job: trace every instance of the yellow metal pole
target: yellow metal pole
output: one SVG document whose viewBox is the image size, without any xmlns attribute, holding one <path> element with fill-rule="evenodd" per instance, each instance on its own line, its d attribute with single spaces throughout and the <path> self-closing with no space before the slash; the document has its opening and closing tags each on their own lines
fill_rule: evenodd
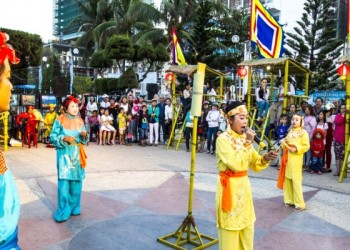
<svg viewBox="0 0 350 250">
<path fill-rule="evenodd" d="M 252 76 L 252 67 L 250 66 L 248 66 L 248 80 L 247 97 L 247 105 L 248 113 L 250 113 L 251 107 L 250 108 L 251 104 L 251 92 Z M 243 95 L 243 92 L 242 93 Z"/>
<path fill-rule="evenodd" d="M 8 142 L 9 138 L 8 131 L 8 122 L 9 112 L 7 111 L 0 113 L 0 122 L 2 119 L 3 123 L 3 135 L 0 135 L 0 141 L 3 141 L 4 145 L 4 151 L 7 151 L 8 149 Z"/>
<path fill-rule="evenodd" d="M 288 100 L 287 99 L 288 95 L 287 97 L 288 89 L 288 77 L 289 61 L 287 60 L 285 64 L 284 82 L 284 93 L 283 106 L 282 113 L 286 115 L 287 105 Z"/>
<path fill-rule="evenodd" d="M 308 73 L 306 73 L 305 86 L 305 96 L 306 96 L 310 95 L 308 94 L 309 92 L 309 82 L 310 74 Z"/>
<path fill-rule="evenodd" d="M 220 97 L 219 102 L 220 100 L 219 104 L 221 104 L 224 98 L 223 97 L 223 78 L 220 74 L 220 90 L 219 91 Z"/>
<path fill-rule="evenodd" d="M 346 105 L 345 122 L 345 148 L 346 150 L 349 138 L 349 127 L 350 129 L 349 123 L 350 113 L 349 115 L 350 109 L 350 75 L 347 75 L 345 83 L 346 85 L 345 105 Z M 348 159 L 344 159 L 344 161 L 346 160 Z"/>
</svg>

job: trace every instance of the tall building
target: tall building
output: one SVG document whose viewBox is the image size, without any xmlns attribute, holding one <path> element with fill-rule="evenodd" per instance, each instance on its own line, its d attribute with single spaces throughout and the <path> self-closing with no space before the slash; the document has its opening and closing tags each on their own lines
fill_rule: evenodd
<svg viewBox="0 0 350 250">
<path fill-rule="evenodd" d="M 54 35 L 58 37 L 64 41 L 74 39 L 80 36 L 78 33 L 79 28 L 77 25 L 67 28 L 67 26 L 72 20 L 81 16 L 81 13 L 77 4 L 76 0 L 54 0 L 53 5 L 54 3 L 54 12 L 53 19 L 54 17 L 53 23 L 54 27 L 53 28 Z M 88 0 L 82 0 L 83 3 L 88 2 Z"/>
</svg>

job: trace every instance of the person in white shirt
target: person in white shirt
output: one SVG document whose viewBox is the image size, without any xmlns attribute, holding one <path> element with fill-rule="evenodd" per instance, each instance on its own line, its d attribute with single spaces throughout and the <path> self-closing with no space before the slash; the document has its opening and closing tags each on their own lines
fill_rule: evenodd
<svg viewBox="0 0 350 250">
<path fill-rule="evenodd" d="M 263 78 L 258 88 L 256 88 L 255 94 L 257 103 L 258 105 L 258 116 L 257 120 L 259 121 L 265 118 L 268 112 L 269 106 L 270 108 L 269 101 L 269 90 L 267 87 L 267 78 Z"/>
<path fill-rule="evenodd" d="M 171 132 L 172 126 L 172 106 L 171 99 L 169 98 L 166 99 L 165 114 L 165 125 L 166 129 L 165 130 L 164 141 L 166 142 L 169 138 Z"/>
<path fill-rule="evenodd" d="M 212 103 L 216 101 L 216 95 L 217 95 L 215 90 L 211 83 L 209 83 L 207 89 L 207 94 L 209 97 L 209 101 Z"/>
<path fill-rule="evenodd" d="M 97 111 L 98 109 L 96 101 L 95 103 L 95 98 L 92 96 L 90 96 L 89 101 L 86 107 L 86 121 L 88 121 L 89 117 L 91 117 L 93 113 L 93 111 Z"/>
<path fill-rule="evenodd" d="M 213 103 L 212 106 L 212 110 L 209 111 L 207 117 L 206 116 L 206 120 L 208 123 L 207 142 L 207 153 L 215 154 L 216 144 L 217 134 L 219 127 L 219 121 L 220 113 L 218 109 L 218 105 L 217 103 Z"/>
<path fill-rule="evenodd" d="M 284 96 L 284 91 L 283 82 L 281 79 L 280 84 L 278 90 L 277 96 L 276 97 L 277 101 L 271 105 L 270 110 L 269 108 L 270 114 L 270 126 L 273 127 L 274 127 L 275 121 L 279 121 L 279 119 L 282 113 L 283 104 Z M 294 95 L 295 95 L 295 89 L 293 84 L 289 79 L 288 83 L 288 87 L 287 96 Z M 284 79 L 284 77 L 281 78 Z"/>
<path fill-rule="evenodd" d="M 106 94 L 105 93 L 102 97 L 103 99 L 101 103 L 100 102 L 100 107 L 104 108 L 108 108 L 110 105 L 108 98 L 109 96 Z"/>
</svg>

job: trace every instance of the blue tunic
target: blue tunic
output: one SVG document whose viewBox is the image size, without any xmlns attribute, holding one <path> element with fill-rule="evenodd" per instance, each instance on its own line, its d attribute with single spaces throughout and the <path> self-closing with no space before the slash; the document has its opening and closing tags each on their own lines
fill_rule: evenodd
<svg viewBox="0 0 350 250">
<path fill-rule="evenodd" d="M 0 173 L 0 249 L 9 249 L 9 247 L 15 249 L 20 249 L 17 245 L 17 228 L 20 211 L 20 204 L 18 195 L 15 183 L 12 175 L 10 171 L 6 170 L 2 176 Z M 0 163 L 3 159 L 2 152 L 0 152 L 0 159 Z"/>
<path fill-rule="evenodd" d="M 81 165 L 80 160 L 79 144 L 86 144 L 89 139 L 82 139 L 80 135 L 81 131 L 86 131 L 83 120 L 80 117 L 67 114 L 61 116 L 55 120 L 50 137 L 50 139 L 56 148 L 57 152 L 58 189 L 58 207 L 53 216 L 57 222 L 62 222 L 68 220 L 71 215 L 79 215 L 81 210 L 80 204 L 82 188 L 82 181 L 85 177 L 85 172 Z M 72 136 L 75 138 L 75 142 L 71 144 L 63 141 L 64 136 Z"/>
<path fill-rule="evenodd" d="M 79 148 L 78 143 L 86 144 L 88 142 L 88 138 L 82 139 L 79 134 L 83 131 L 86 131 L 83 120 L 77 116 L 71 116 L 68 114 L 61 116 L 55 120 L 50 137 L 50 139 L 57 151 L 57 161 L 58 179 L 73 180 L 81 180 L 85 178 L 85 173 L 84 169 L 80 166 Z M 62 139 L 66 136 L 71 136 L 75 137 L 75 143 L 69 144 Z"/>
</svg>

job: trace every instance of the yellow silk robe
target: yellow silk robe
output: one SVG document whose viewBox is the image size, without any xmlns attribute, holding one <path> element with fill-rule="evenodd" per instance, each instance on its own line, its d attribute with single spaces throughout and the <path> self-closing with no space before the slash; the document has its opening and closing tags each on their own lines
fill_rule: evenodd
<svg viewBox="0 0 350 250">
<path fill-rule="evenodd" d="M 45 117 L 44 122 L 45 125 L 47 130 L 45 132 L 45 137 L 48 137 L 50 134 L 52 130 L 53 126 L 54 123 L 57 117 L 57 113 L 55 112 L 48 112 Z"/>
<path fill-rule="evenodd" d="M 256 219 L 254 209 L 251 188 L 248 176 L 240 177 L 233 177 L 229 178 L 233 203 L 231 211 L 227 213 L 223 211 L 221 207 L 223 188 L 220 182 L 220 175 L 217 184 L 216 203 L 217 227 L 218 227 L 228 230 L 240 230 L 254 223 Z M 219 172 L 224 171 L 229 169 L 236 172 L 239 171 L 245 171 L 249 169 L 258 172 L 268 167 L 269 162 L 264 160 L 263 156 L 259 155 L 252 145 L 244 145 L 246 138 L 245 134 L 240 135 L 229 129 L 217 138 L 216 150 L 217 166 Z"/>
<path fill-rule="evenodd" d="M 302 180 L 302 174 L 303 156 L 305 152 L 307 152 L 310 147 L 310 141 L 308 133 L 303 129 L 300 127 L 298 128 L 294 128 L 290 131 L 288 133 L 286 137 L 288 139 L 288 143 L 289 145 L 293 145 L 297 148 L 297 152 L 292 153 L 288 151 L 288 161 L 286 167 L 285 177 L 295 180 Z M 284 150 L 287 150 L 284 144 L 282 142 L 282 146 Z"/>
</svg>

